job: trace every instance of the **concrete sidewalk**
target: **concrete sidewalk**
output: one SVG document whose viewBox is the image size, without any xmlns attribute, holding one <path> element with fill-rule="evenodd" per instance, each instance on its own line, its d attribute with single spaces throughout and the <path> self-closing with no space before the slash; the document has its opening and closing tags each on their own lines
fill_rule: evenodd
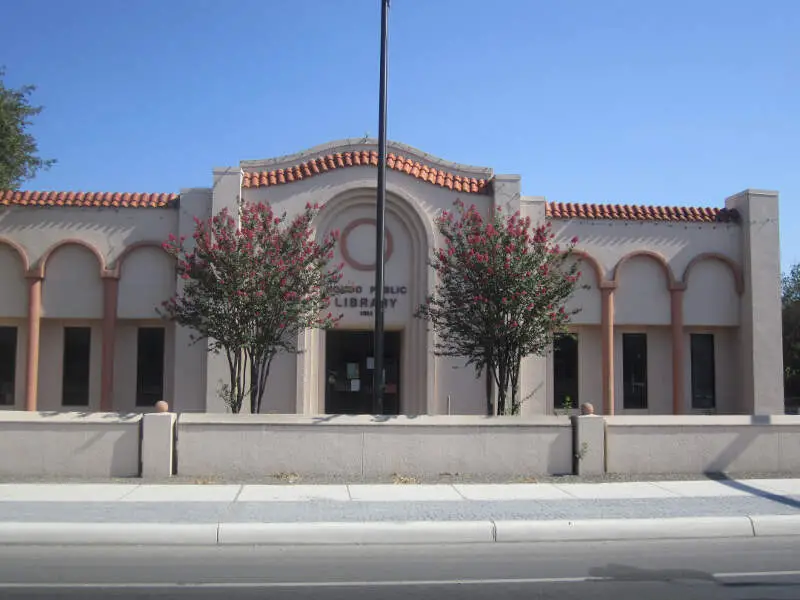
<svg viewBox="0 0 800 600">
<path fill-rule="evenodd" d="M 748 537 L 767 535 L 800 535 L 800 479 L 763 479 L 759 480 L 723 480 L 549 484 L 336 485 L 216 485 L 80 484 L 0 484 L 0 544 L 277 544 L 459 543 L 532 541 Z"/>
</svg>

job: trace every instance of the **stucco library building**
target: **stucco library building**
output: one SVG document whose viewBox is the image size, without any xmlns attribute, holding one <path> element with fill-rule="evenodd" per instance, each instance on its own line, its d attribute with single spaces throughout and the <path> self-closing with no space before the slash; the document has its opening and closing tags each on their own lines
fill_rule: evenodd
<svg viewBox="0 0 800 600">
<path fill-rule="evenodd" d="M 713 208 L 558 203 L 521 194 L 521 177 L 443 160 L 402 144 L 390 143 L 387 180 L 386 347 L 387 412 L 405 414 L 486 414 L 485 382 L 459 361 L 433 355 L 433 333 L 413 313 L 436 282 L 427 261 L 439 242 L 434 217 L 459 199 L 488 213 L 497 206 L 519 211 L 536 223 L 550 221 L 558 239 L 578 238 L 583 288 L 569 302 L 579 308 L 569 337 L 560 338 L 549 355 L 524 359 L 521 377 L 524 415 L 553 414 L 568 396 L 573 406 L 588 401 L 605 414 L 778 414 L 783 412 L 778 197 L 776 192 L 750 190 L 709 201 Z M 0 191 L 0 406 L 5 409 L 52 411 L 146 411 L 163 398 L 178 412 L 225 412 L 217 390 L 227 376 L 224 358 L 208 354 L 203 343 L 191 344 L 190 332 L 159 319 L 154 309 L 175 292 L 178 282 L 172 261 L 160 247 L 170 234 L 192 236 L 195 217 L 205 218 L 240 201 L 268 201 L 277 212 L 298 213 L 308 202 L 324 204 L 314 228 L 320 235 L 337 228 L 343 233 L 335 260 L 345 262 L 344 280 L 352 284 L 352 292 L 336 299 L 345 317 L 335 331 L 307 331 L 298 342 L 302 353 L 278 356 L 270 374 L 262 412 L 312 414 L 369 412 L 372 374 L 370 289 L 374 281 L 374 259 L 377 146 L 373 139 L 333 142 L 296 154 L 214 170 L 210 186 L 166 194 Z"/>
</svg>

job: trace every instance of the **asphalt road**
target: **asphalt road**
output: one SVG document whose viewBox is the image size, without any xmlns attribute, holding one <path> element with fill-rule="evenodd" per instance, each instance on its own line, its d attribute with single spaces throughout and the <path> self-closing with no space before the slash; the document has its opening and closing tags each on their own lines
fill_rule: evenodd
<svg viewBox="0 0 800 600">
<path fill-rule="evenodd" d="M 172 598 L 200 600 L 223 597 L 227 600 L 309 598 L 349 600 L 427 598 L 438 600 L 492 598 L 621 600 L 627 598 L 654 600 L 730 599 L 775 600 L 800 598 L 800 537 L 638 542 L 506 544 L 445 546 L 299 547 L 222 547 L 200 548 L 170 547 L 0 547 L 0 598 L 93 600 L 97 599 Z"/>
</svg>

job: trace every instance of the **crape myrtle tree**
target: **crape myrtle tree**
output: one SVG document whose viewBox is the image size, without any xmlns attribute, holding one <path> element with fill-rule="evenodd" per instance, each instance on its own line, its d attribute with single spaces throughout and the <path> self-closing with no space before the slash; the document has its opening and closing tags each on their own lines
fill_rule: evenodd
<svg viewBox="0 0 800 600">
<path fill-rule="evenodd" d="M 499 208 L 485 220 L 474 205 L 467 208 L 459 199 L 453 211 L 445 211 L 437 218 L 436 225 L 445 245 L 436 251 L 430 263 L 438 275 L 435 291 L 417 311 L 417 316 L 430 322 L 437 336 L 434 350 L 437 355 L 466 359 L 466 364 L 475 367 L 478 377 L 486 370 L 496 386 L 497 398 L 494 405 L 487 385 L 488 410 L 498 415 L 519 414 L 522 402 L 519 387 L 520 365 L 523 358 L 530 355 L 544 356 L 557 334 L 565 332 L 571 313 L 564 306 L 576 288 L 580 274 L 573 250 L 578 239 L 574 238 L 565 246 L 556 245 L 549 224 L 533 228 L 530 218 L 521 218 L 519 212 L 508 214 Z"/>
<path fill-rule="evenodd" d="M 177 260 L 177 272 L 184 281 L 178 293 L 162 304 L 161 315 L 192 330 L 195 341 L 208 340 L 209 352 L 225 354 L 229 370 L 229 382 L 222 385 L 221 394 L 233 413 L 240 413 L 245 398 L 249 395 L 253 414 L 260 410 L 272 361 L 279 352 L 297 353 L 296 341 L 299 333 L 306 328 L 331 328 L 340 317 L 327 311 L 341 276 L 342 265 L 329 265 L 339 233 L 335 231 L 318 242 L 310 224 L 321 208 L 317 205 L 306 205 L 305 210 L 292 219 L 274 214 L 269 204 L 244 203 L 239 206 L 239 223 L 226 209 L 206 220 L 195 219 L 195 230 L 191 242 L 172 236 L 162 247 Z"/>
</svg>

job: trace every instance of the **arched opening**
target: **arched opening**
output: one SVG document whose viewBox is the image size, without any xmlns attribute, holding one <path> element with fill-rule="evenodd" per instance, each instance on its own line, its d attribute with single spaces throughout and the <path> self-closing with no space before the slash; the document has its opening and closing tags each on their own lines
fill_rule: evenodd
<svg viewBox="0 0 800 600">
<path fill-rule="evenodd" d="M 25 387 L 25 364 L 24 355 L 27 345 L 25 328 L 28 306 L 28 288 L 25 278 L 28 262 L 25 252 L 20 246 L 10 240 L 0 238 L 0 273 L 3 273 L 3 283 L 0 287 L 0 305 L 4 309 L 0 321 L 0 407 L 9 408 L 21 405 Z"/>
<path fill-rule="evenodd" d="M 345 262 L 343 285 L 347 291 L 337 298 L 333 310 L 344 316 L 335 332 L 312 330 L 301 335 L 300 347 L 303 351 L 297 361 L 297 385 L 298 411 L 307 413 L 346 412 L 371 413 L 371 400 L 374 357 L 370 355 L 374 322 L 374 258 L 374 223 L 369 220 L 374 214 L 374 189 L 355 189 L 335 197 L 327 203 L 314 224 L 320 238 L 335 229 L 350 228 L 343 254 L 341 245 L 337 248 L 335 260 Z M 387 197 L 386 222 L 388 235 L 392 240 L 392 251 L 386 264 L 385 295 L 386 339 L 386 410 L 403 414 L 423 414 L 432 411 L 434 362 L 431 354 L 432 341 L 425 322 L 413 317 L 416 307 L 424 301 L 432 281 L 428 260 L 429 249 L 433 242 L 433 232 L 413 200 L 391 190 Z M 336 364 L 331 364 L 334 356 L 338 357 Z"/>
</svg>

